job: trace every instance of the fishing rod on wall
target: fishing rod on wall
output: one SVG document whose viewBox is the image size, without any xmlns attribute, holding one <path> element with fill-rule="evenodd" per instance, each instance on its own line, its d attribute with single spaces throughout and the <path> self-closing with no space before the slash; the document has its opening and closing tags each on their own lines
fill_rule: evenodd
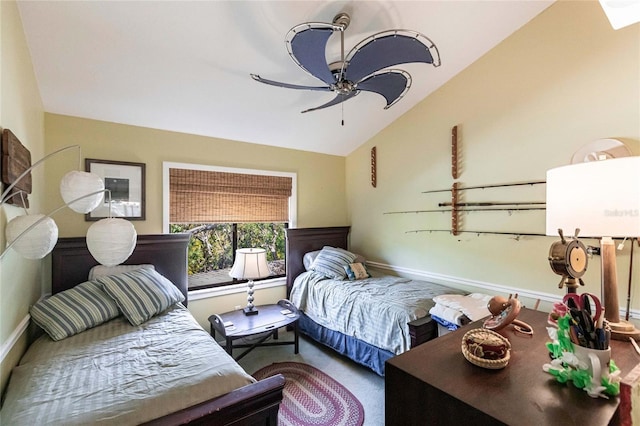
<svg viewBox="0 0 640 426">
<path fill-rule="evenodd" d="M 545 210 L 545 207 L 525 207 L 527 208 L 519 207 L 506 207 L 502 208 L 476 208 L 454 209 L 458 212 L 472 212 L 513 211 L 526 211 Z M 426 210 L 401 211 L 389 212 L 384 212 L 383 215 L 398 214 L 423 213 L 434 213 L 438 212 L 449 213 L 453 211 L 453 209 L 430 209 Z"/>
<path fill-rule="evenodd" d="M 531 181 L 527 182 L 517 182 L 502 184 L 490 184 L 473 186 L 463 187 L 459 187 L 455 188 L 459 191 L 466 190 L 484 189 L 491 188 L 505 187 L 524 186 L 530 186 L 542 184 L 546 184 L 546 181 Z M 433 193 L 448 192 L 452 191 L 452 187 L 447 189 L 441 189 L 424 191 L 421 193 Z"/>
<path fill-rule="evenodd" d="M 437 232 L 444 232 L 449 233 L 456 235 L 463 233 L 475 234 L 479 236 L 483 234 L 496 235 L 511 235 L 516 237 L 515 240 L 519 241 L 520 237 L 529 236 L 546 236 L 546 234 L 540 233 L 514 232 L 488 231 L 481 231 L 459 230 L 458 229 L 457 234 L 454 234 L 452 230 L 444 229 L 426 229 L 422 230 L 414 230 L 404 232 L 406 233 L 422 233 L 426 232 L 430 233 Z"/>
<path fill-rule="evenodd" d="M 545 236 L 545 234 L 531 233 L 494 232 L 486 231 L 461 231 L 458 229 L 459 223 L 459 214 L 473 212 L 507 212 L 510 214 L 514 212 L 529 211 L 542 211 L 546 209 L 546 203 L 542 201 L 515 201 L 511 202 L 505 201 L 460 202 L 459 201 L 459 191 L 493 188 L 528 186 L 546 184 L 546 181 L 538 181 L 517 182 L 498 184 L 489 184 L 461 187 L 458 182 L 454 182 L 451 188 L 424 191 L 421 193 L 432 193 L 451 192 L 451 202 L 440 202 L 437 207 L 446 207 L 443 209 L 432 209 L 388 212 L 382 214 L 439 213 L 451 213 L 451 230 L 430 230 L 408 231 L 409 232 L 449 232 L 455 235 L 463 232 L 467 233 L 505 235 L 514 235 L 518 238 L 525 235 L 530 236 Z"/>
</svg>

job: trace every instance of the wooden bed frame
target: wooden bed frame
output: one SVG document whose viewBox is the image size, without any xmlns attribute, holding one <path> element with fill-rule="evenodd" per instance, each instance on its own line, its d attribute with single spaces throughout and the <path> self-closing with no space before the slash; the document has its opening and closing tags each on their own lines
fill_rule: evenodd
<svg viewBox="0 0 640 426">
<path fill-rule="evenodd" d="M 235 390 L 226 394 L 154 420 L 145 424 L 160 425 L 179 425 L 183 424 L 202 425 L 257 425 L 276 426 L 279 406 L 282 396 L 285 380 L 282 375 L 276 375 Z M 173 282 L 187 298 L 188 293 L 187 270 L 187 247 L 190 238 L 188 234 L 164 234 L 162 235 L 138 235 L 135 251 L 124 264 L 153 264 L 158 272 Z M 87 280 L 90 268 L 98 264 L 88 251 L 86 244 L 86 238 L 60 238 L 52 253 L 52 294 L 63 291 Z"/>
<path fill-rule="evenodd" d="M 303 263 L 303 258 L 304 254 L 311 251 L 320 250 L 325 246 L 329 246 L 348 249 L 348 234 L 350 230 L 350 226 L 344 226 L 340 227 L 304 228 L 291 228 L 286 230 L 286 257 L 287 261 L 286 268 L 286 283 L 287 297 L 289 297 L 293 283 L 296 277 L 305 271 Z M 418 319 L 408 323 L 411 337 L 411 348 L 437 337 L 437 324 L 428 316 Z"/>
</svg>

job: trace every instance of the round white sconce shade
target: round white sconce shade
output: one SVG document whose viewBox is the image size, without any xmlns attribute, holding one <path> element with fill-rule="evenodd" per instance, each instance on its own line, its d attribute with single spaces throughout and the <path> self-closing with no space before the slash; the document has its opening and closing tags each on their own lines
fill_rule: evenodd
<svg viewBox="0 0 640 426">
<path fill-rule="evenodd" d="M 88 194 L 105 190 L 104 183 L 101 177 L 93 173 L 78 171 L 70 171 L 62 179 L 60 183 L 60 193 L 65 203 L 69 204 L 69 208 L 79 213 L 88 213 L 94 210 L 101 204 L 104 197 L 104 192 L 96 194 L 81 199 L 70 204 L 69 203 Z"/>
<path fill-rule="evenodd" d="M 107 266 L 114 266 L 122 263 L 131 255 L 136 245 L 136 240 L 137 234 L 135 228 L 129 221 L 118 218 L 106 218 L 92 224 L 87 232 L 86 239 L 88 248 L 93 257 L 101 264 Z"/>
<path fill-rule="evenodd" d="M 26 230 L 31 226 L 36 224 L 30 231 L 20 237 L 11 247 L 26 259 L 41 259 L 51 252 L 57 241 L 58 237 L 58 229 L 53 219 L 47 216 L 39 214 L 29 215 L 18 216 L 9 221 L 6 226 L 5 232 L 7 243 L 11 244 Z"/>
</svg>

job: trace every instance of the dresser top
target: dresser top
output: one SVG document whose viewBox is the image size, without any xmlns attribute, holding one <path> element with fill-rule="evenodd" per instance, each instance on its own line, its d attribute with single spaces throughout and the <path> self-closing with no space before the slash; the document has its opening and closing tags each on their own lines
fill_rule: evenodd
<svg viewBox="0 0 640 426">
<path fill-rule="evenodd" d="M 499 333 L 508 338 L 512 345 L 511 358 L 507 367 L 499 370 L 489 370 L 474 365 L 465 359 L 461 350 L 462 337 L 469 329 L 481 327 L 483 321 L 477 321 L 450 333 L 421 345 L 387 361 L 387 373 L 390 366 L 403 371 L 414 378 L 455 398 L 461 402 L 506 424 L 519 424 L 526 418 L 528 424 L 564 424 L 599 425 L 608 424 L 613 417 L 619 404 L 619 398 L 590 398 L 585 391 L 574 387 L 571 383 L 561 384 L 551 375 L 543 371 L 542 365 L 551 361 L 545 344 L 550 341 L 547 332 L 547 313 L 522 308 L 518 318 L 532 326 L 534 330 L 533 337 L 516 332 L 510 324 Z M 640 361 L 640 357 L 634 351 L 629 342 L 612 341 L 612 358 L 620 369 L 623 379 Z"/>
</svg>

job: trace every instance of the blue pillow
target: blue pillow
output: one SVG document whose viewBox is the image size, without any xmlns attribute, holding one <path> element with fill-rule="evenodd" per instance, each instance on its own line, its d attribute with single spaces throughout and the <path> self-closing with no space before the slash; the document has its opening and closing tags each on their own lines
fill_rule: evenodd
<svg viewBox="0 0 640 426">
<path fill-rule="evenodd" d="M 80 284 L 68 290 L 56 294 L 46 299 L 37 302 L 30 310 L 30 314 L 35 323 L 39 326 L 55 341 L 74 335 L 110 320 L 120 315 L 118 307 L 112 298 L 104 292 L 98 284 L 89 281 Z"/>
<path fill-rule="evenodd" d="M 340 280 L 347 277 L 344 267 L 349 265 L 356 259 L 356 255 L 346 250 L 341 249 L 328 246 L 325 246 L 319 253 L 311 266 L 311 270 L 327 277 Z"/>
<path fill-rule="evenodd" d="M 356 263 L 352 263 L 344 267 L 346 273 L 349 280 L 358 280 L 368 278 L 372 277 L 371 276 L 366 267 L 363 263 L 357 262 Z"/>
</svg>

